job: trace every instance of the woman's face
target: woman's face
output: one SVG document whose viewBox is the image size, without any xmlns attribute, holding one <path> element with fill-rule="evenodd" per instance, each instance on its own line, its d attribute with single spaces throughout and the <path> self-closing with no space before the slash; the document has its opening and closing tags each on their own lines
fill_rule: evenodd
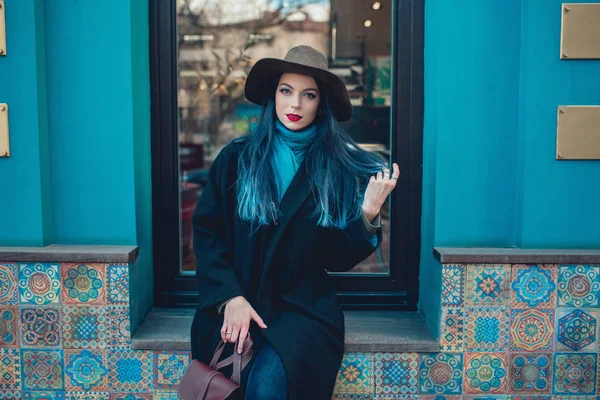
<svg viewBox="0 0 600 400">
<path fill-rule="evenodd" d="M 277 87 L 275 98 L 276 113 L 279 120 L 289 129 L 295 131 L 303 129 L 314 121 L 316 117 L 320 101 L 320 94 L 318 86 L 313 77 L 307 75 L 292 73 L 284 73 L 280 78 Z"/>
</svg>

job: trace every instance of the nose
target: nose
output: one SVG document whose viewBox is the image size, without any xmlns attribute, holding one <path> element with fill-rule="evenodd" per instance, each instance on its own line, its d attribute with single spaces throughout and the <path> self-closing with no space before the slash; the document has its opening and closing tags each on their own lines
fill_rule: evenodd
<svg viewBox="0 0 600 400">
<path fill-rule="evenodd" d="M 291 102 L 291 107 L 294 109 L 298 109 L 302 106 L 300 104 L 300 100 L 299 96 L 294 96 Z"/>
</svg>

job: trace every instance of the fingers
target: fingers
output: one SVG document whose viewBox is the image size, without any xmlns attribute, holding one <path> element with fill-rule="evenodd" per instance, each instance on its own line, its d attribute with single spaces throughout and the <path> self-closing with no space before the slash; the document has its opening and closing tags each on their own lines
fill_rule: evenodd
<svg viewBox="0 0 600 400">
<path fill-rule="evenodd" d="M 266 329 L 267 327 L 263 320 L 262 319 L 257 313 L 253 312 L 252 314 L 252 318 L 259 326 L 260 327 Z"/>
<path fill-rule="evenodd" d="M 392 177 L 396 179 L 399 177 L 400 173 L 399 167 L 397 163 L 394 163 L 393 166 L 393 172 Z"/>
<path fill-rule="evenodd" d="M 229 342 L 234 343 L 236 343 L 237 340 L 241 329 L 239 328 L 242 328 L 238 325 L 235 325 L 232 330 L 232 333 L 230 337 Z"/>
<path fill-rule="evenodd" d="M 245 340 L 248 332 L 248 326 L 244 325 L 242 328 L 239 336 L 238 351 L 239 354 L 242 354 L 243 349 Z"/>
<path fill-rule="evenodd" d="M 221 329 L 221 337 L 224 342 L 227 342 L 229 338 L 231 335 L 231 333 L 226 333 L 231 330 L 228 328 L 228 324 L 225 320 Z"/>
</svg>

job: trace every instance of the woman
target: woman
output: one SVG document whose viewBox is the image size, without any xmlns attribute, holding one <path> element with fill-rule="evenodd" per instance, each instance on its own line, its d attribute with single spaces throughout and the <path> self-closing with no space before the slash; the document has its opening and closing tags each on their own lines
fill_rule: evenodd
<svg viewBox="0 0 600 400">
<path fill-rule="evenodd" d="M 222 150 L 209 170 L 208 182 L 197 205 L 193 219 L 199 300 L 191 331 L 192 357 L 208 364 L 220 339 L 228 343 L 226 350 L 240 351 L 247 334 L 252 335 L 254 353 L 251 361 L 242 372 L 241 386 L 246 399 L 331 399 L 344 352 L 344 317 L 336 298 L 336 289 L 326 271 L 348 271 L 370 255 L 382 243 L 378 212 L 395 185 L 400 171 L 395 163 L 392 173 L 373 155 L 359 148 L 336 122 L 350 119 L 352 110 L 348 94 L 342 80 L 326 70 L 327 62 L 323 54 L 308 46 L 299 46 L 291 49 L 283 60 L 260 59 L 249 73 L 245 88 L 246 99 L 265 107 L 257 125 L 250 136 L 234 140 Z"/>
</svg>

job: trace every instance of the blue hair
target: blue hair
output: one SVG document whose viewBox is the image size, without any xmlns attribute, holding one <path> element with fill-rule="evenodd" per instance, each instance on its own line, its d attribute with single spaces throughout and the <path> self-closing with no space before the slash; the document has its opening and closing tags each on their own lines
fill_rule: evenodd
<svg viewBox="0 0 600 400">
<path fill-rule="evenodd" d="M 341 229 L 345 228 L 348 222 L 360 217 L 362 200 L 370 177 L 383 169 L 387 165 L 375 155 L 360 148 L 356 143 L 339 125 L 325 92 L 321 92 L 321 112 L 313 123 L 317 124 L 317 138 L 306 154 L 304 164 L 317 207 L 312 217 L 318 217 L 318 225 L 328 227 Z M 273 138 L 275 134 L 275 100 L 273 95 L 267 102 L 255 128 L 244 142 L 238 162 L 238 178 L 236 182 L 236 188 L 238 203 L 237 210 L 241 219 L 249 221 L 253 224 L 267 225 L 277 213 L 277 190 L 274 176 L 270 161 L 274 153 Z"/>
</svg>

